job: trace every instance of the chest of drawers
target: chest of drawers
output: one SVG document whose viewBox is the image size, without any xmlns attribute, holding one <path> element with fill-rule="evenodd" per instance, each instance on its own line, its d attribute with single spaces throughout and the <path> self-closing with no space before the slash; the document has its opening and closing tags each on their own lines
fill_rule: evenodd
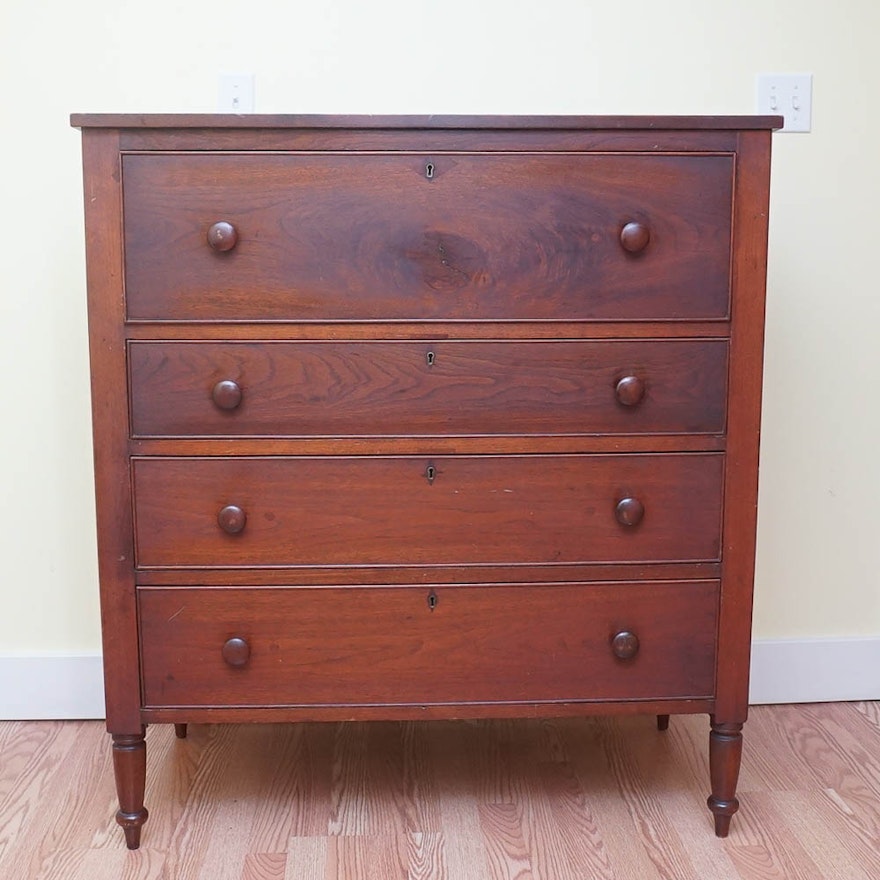
<svg viewBox="0 0 880 880">
<path fill-rule="evenodd" d="M 722 837 L 737 806 L 735 792 L 747 706 L 761 377 L 771 118 L 99 116 L 74 116 L 83 133 L 92 392 L 107 711 L 122 824 L 129 847 L 139 846 L 144 809 L 146 724 L 208 722 L 442 718 L 641 712 L 657 715 L 661 729 L 676 712 L 710 714 L 711 812 Z"/>
</svg>

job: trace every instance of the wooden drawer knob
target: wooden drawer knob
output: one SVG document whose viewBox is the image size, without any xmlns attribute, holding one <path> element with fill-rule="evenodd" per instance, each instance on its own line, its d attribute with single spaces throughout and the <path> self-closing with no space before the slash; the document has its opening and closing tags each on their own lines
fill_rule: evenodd
<svg viewBox="0 0 880 880">
<path fill-rule="evenodd" d="M 638 653 L 640 645 L 638 637 L 634 633 L 627 631 L 622 631 L 613 636 L 611 643 L 612 652 L 618 659 L 625 660 L 632 659 Z"/>
<path fill-rule="evenodd" d="M 217 517 L 220 528 L 228 534 L 233 535 L 242 532 L 246 525 L 247 517 L 243 509 L 235 505 L 228 505 L 221 509 Z"/>
<path fill-rule="evenodd" d="M 250 649 L 248 644 L 243 638 L 233 637 L 226 641 L 222 648 L 222 657 L 227 664 L 233 667 L 241 667 L 247 664 L 250 656 Z"/>
<path fill-rule="evenodd" d="M 627 497 L 620 500 L 617 504 L 615 510 L 615 515 L 618 522 L 623 526 L 632 527 L 638 525 L 643 519 L 645 510 L 642 502 L 635 498 L 631 497 Z"/>
<path fill-rule="evenodd" d="M 237 408 L 241 402 L 242 398 L 242 389 L 234 380 L 222 380 L 217 382 L 212 391 L 212 398 L 215 405 L 219 408 L 225 410 L 233 410 Z"/>
<path fill-rule="evenodd" d="M 216 251 L 221 252 L 225 252 L 234 248 L 237 242 L 237 232 L 235 228 L 231 223 L 224 221 L 220 221 L 213 224 L 209 229 L 207 235 L 207 240 L 210 246 Z"/>
<path fill-rule="evenodd" d="M 624 225 L 620 234 L 620 242 L 622 246 L 627 252 L 635 254 L 640 253 L 647 247 L 650 239 L 650 232 L 647 226 L 641 223 L 632 221 Z"/>
<path fill-rule="evenodd" d="M 643 399 L 645 392 L 645 384 L 643 380 L 636 376 L 629 375 L 622 378 L 618 381 L 615 387 L 615 391 L 617 399 L 622 405 L 629 406 L 634 406 L 639 404 Z"/>
</svg>

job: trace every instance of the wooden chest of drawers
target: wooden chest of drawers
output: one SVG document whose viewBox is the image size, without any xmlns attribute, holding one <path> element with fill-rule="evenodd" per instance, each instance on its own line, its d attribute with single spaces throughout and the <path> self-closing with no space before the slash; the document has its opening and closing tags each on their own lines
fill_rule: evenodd
<svg viewBox="0 0 880 880">
<path fill-rule="evenodd" d="M 451 718 L 633 712 L 710 714 L 711 796 L 716 833 L 726 835 L 733 812 L 747 700 L 760 403 L 770 135 L 777 118 L 611 118 L 74 116 L 83 133 L 97 502 L 108 730 L 112 735 L 121 824 L 129 847 L 137 847 L 144 821 L 145 725 L 213 721 Z"/>
</svg>

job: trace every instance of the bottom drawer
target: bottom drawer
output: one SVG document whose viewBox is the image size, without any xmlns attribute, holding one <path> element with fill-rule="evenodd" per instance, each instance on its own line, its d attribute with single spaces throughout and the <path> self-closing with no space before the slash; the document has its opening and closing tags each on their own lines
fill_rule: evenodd
<svg viewBox="0 0 880 880">
<path fill-rule="evenodd" d="M 142 588 L 139 593 L 143 694 L 146 707 L 207 706 L 425 705 L 431 704 L 543 702 L 711 697 L 714 687 L 718 584 L 715 580 L 686 582 L 309 588 Z"/>
</svg>

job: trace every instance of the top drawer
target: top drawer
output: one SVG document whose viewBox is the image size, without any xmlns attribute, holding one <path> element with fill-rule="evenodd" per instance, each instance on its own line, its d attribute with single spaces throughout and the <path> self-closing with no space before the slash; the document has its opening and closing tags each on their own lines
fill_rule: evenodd
<svg viewBox="0 0 880 880">
<path fill-rule="evenodd" d="M 123 157 L 126 303 L 131 320 L 324 321 L 423 320 L 711 320 L 728 316 L 733 159 L 725 155 L 586 154 L 229 154 L 128 154 Z M 209 229 L 221 222 L 231 226 L 219 248 L 208 245 Z"/>
</svg>

